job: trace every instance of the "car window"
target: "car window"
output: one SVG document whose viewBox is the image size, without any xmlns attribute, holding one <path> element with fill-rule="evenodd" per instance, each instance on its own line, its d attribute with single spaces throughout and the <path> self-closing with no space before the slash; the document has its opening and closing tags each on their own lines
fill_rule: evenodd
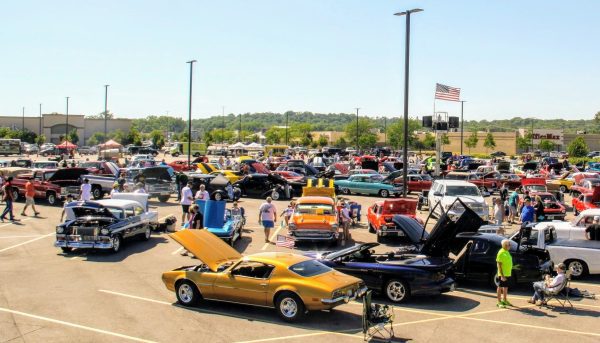
<svg viewBox="0 0 600 343">
<path fill-rule="evenodd" d="M 302 214 L 323 215 L 331 215 L 334 213 L 333 206 L 328 204 L 311 204 L 303 203 L 297 205 L 295 212 Z"/>
<path fill-rule="evenodd" d="M 125 215 L 126 218 L 133 217 L 135 214 L 133 207 L 128 207 L 124 209 Z"/>
<path fill-rule="evenodd" d="M 134 215 L 138 216 L 143 214 L 144 212 L 144 210 L 139 206 L 135 206 L 134 209 Z"/>
<path fill-rule="evenodd" d="M 264 264 L 264 263 L 252 261 L 244 261 L 238 265 L 231 271 L 231 275 L 243 277 L 262 279 L 268 279 L 270 276 L 274 268 L 274 266 Z"/>
<path fill-rule="evenodd" d="M 447 186 L 446 189 L 445 195 L 450 196 L 480 196 L 479 190 L 477 187 L 473 186 L 456 186 L 452 185 L 454 186 Z"/>
<path fill-rule="evenodd" d="M 481 254 L 487 252 L 489 245 L 488 243 L 484 241 L 479 240 L 474 243 L 472 250 L 473 253 L 477 253 Z"/>
<path fill-rule="evenodd" d="M 123 210 L 119 208 L 109 207 L 106 208 L 112 213 L 112 214 L 115 218 L 122 219 L 124 218 Z"/>
<path fill-rule="evenodd" d="M 301 276 L 306 277 L 310 277 L 326 273 L 332 270 L 323 264 L 315 260 L 308 260 L 293 265 L 289 267 L 289 270 Z"/>
</svg>

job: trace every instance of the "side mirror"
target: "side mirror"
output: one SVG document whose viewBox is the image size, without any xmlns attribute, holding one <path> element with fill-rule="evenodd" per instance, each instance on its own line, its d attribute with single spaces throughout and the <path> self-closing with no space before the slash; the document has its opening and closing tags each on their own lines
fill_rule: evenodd
<svg viewBox="0 0 600 343">
<path fill-rule="evenodd" d="M 434 192 L 433 195 L 437 197 L 443 197 L 443 194 L 440 192 Z"/>
</svg>

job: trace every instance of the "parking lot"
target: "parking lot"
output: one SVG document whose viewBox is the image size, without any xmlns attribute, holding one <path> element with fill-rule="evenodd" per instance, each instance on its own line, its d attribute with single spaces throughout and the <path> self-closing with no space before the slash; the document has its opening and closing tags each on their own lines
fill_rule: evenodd
<svg viewBox="0 0 600 343">
<path fill-rule="evenodd" d="M 358 302 L 343 305 L 330 312 L 311 313 L 300 323 L 292 325 L 282 322 L 273 310 L 225 303 L 207 302 L 194 309 L 184 308 L 176 304 L 175 294 L 166 289 L 161 280 L 162 272 L 182 266 L 198 264 L 198 260 L 180 255 L 181 247 L 164 233 L 154 234 L 148 242 L 128 242 L 119 253 L 113 254 L 97 251 L 75 251 L 67 255 L 53 246 L 55 225 L 59 223 L 62 208 L 49 206 L 40 201 L 38 217 L 18 217 L 21 222 L 0 224 L 0 342 L 110 342 L 129 341 L 156 342 L 321 342 L 329 341 L 354 342 L 362 340 L 361 318 L 363 305 Z M 568 313 L 555 309 L 539 308 L 526 302 L 532 291 L 527 287 L 511 290 L 509 298 L 516 307 L 497 309 L 495 291 L 484 284 L 460 284 L 456 291 L 435 297 L 414 297 L 405 304 L 394 306 L 396 341 L 423 342 L 531 341 L 538 340 L 596 342 L 600 341 L 600 328 L 597 324 L 600 313 L 600 303 L 592 299 L 572 299 L 575 308 Z M 245 208 L 248 220 L 241 241 L 236 242 L 236 249 L 246 254 L 287 249 L 264 243 L 263 233 L 257 222 L 257 213 L 261 200 L 243 199 L 239 204 Z M 365 208 L 375 201 L 375 197 L 350 196 L 363 205 L 362 225 L 350 230 L 354 242 L 370 242 L 376 239 L 366 228 Z M 600 277 L 593 276 L 572 282 L 574 288 L 600 294 Z M 161 218 L 173 214 L 180 219 L 180 208 L 173 197 L 167 204 L 153 203 Z M 327 249 L 323 246 L 301 246 L 300 251 Z M 21 201 L 15 204 L 15 214 L 20 213 L 25 203 Z M 288 203 L 279 200 L 276 204 L 279 213 Z M 375 297 L 374 302 L 385 302 L 382 298 Z M 278 232 L 272 232 L 272 240 Z"/>
</svg>

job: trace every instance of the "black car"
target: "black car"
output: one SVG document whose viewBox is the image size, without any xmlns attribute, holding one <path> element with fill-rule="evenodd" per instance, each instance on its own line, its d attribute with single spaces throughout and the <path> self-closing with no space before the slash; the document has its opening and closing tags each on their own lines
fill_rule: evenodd
<svg viewBox="0 0 600 343">
<path fill-rule="evenodd" d="M 155 167 L 139 168 L 128 168 L 126 174 L 127 183 L 131 191 L 135 189 L 135 187 L 138 183 L 142 183 L 150 197 L 157 197 L 160 202 L 167 202 L 172 194 L 176 192 L 175 177 L 173 169 L 167 166 L 153 166 Z"/>
<path fill-rule="evenodd" d="M 495 157 L 502 157 L 506 156 L 506 153 L 502 151 L 495 151 L 491 153 L 490 156 Z"/>
<path fill-rule="evenodd" d="M 285 199 L 290 199 L 293 195 L 293 190 L 290 184 L 282 177 L 274 173 L 268 174 L 260 174 L 256 173 L 254 174 L 249 174 L 240 180 L 234 183 L 234 187 L 240 189 L 242 195 L 253 198 L 261 198 L 263 199 L 269 196 L 274 200 Z"/>
<path fill-rule="evenodd" d="M 157 150 L 150 147 L 142 146 L 131 146 L 127 148 L 127 153 L 131 155 L 141 154 L 144 155 L 151 155 L 155 156 L 159 155 Z"/>
<path fill-rule="evenodd" d="M 209 192 L 210 198 L 217 201 L 224 200 L 238 200 L 241 196 L 241 191 L 238 187 L 233 187 L 228 179 L 224 176 L 220 174 L 216 175 L 203 174 L 199 173 L 186 173 L 187 179 L 192 182 L 192 191 L 194 195 L 199 189 L 200 185 L 204 185 L 207 192 Z M 231 185 L 231 190 L 227 189 Z"/>
</svg>

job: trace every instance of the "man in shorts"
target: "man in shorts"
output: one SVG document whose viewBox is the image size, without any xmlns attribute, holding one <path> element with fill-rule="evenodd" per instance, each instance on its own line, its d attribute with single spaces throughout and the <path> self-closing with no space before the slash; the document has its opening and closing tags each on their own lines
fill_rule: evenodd
<svg viewBox="0 0 600 343">
<path fill-rule="evenodd" d="M 34 185 L 29 179 L 25 185 L 25 205 L 21 213 L 22 216 L 26 216 L 25 212 L 29 205 L 32 209 L 34 213 L 34 216 L 36 216 L 40 213 L 36 211 L 34 199 L 35 193 Z"/>
<path fill-rule="evenodd" d="M 497 296 L 497 307 L 502 308 L 506 308 L 506 306 L 513 306 L 507 299 L 508 286 L 509 286 L 512 273 L 512 265 L 513 267 L 512 257 L 510 253 L 510 240 L 504 239 L 501 243 L 502 247 L 499 249 L 496 260 L 498 269 L 497 274 L 498 279 Z"/>
<path fill-rule="evenodd" d="M 182 225 L 187 222 L 186 219 L 190 220 L 189 219 L 189 209 L 194 199 L 193 194 L 191 189 L 192 187 L 192 182 L 188 181 L 186 186 L 181 190 L 181 198 L 180 203 L 182 207 L 182 217 L 181 219 Z"/>
<path fill-rule="evenodd" d="M 276 212 L 277 212 L 276 208 L 274 204 L 272 204 L 272 198 L 267 196 L 266 202 L 261 205 L 259 209 L 259 224 L 263 225 L 265 237 L 265 242 L 268 243 L 270 242 L 269 239 L 271 229 L 274 227 L 274 223 L 276 222 L 277 218 Z"/>
</svg>

